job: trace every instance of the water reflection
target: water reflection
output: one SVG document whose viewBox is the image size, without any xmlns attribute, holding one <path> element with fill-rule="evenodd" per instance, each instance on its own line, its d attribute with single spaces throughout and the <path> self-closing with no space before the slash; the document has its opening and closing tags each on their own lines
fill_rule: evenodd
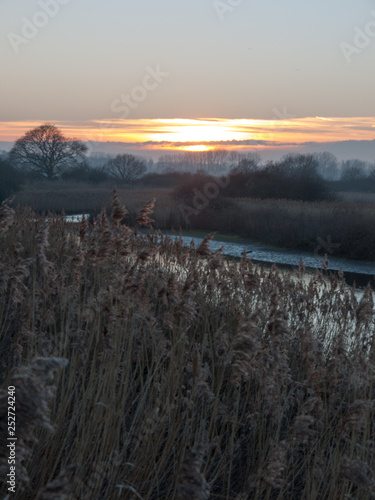
<svg viewBox="0 0 375 500">
<path fill-rule="evenodd" d="M 244 250 L 246 251 L 247 257 L 256 262 L 272 264 L 275 263 L 279 266 L 292 267 L 299 266 L 301 257 L 306 268 L 315 269 L 321 269 L 325 259 L 323 255 L 315 255 L 307 252 L 297 251 L 291 251 L 280 249 L 275 249 L 260 243 L 242 244 L 225 242 L 214 239 L 210 241 L 210 247 L 213 252 L 223 247 L 223 254 L 234 257 L 242 257 Z M 357 285 L 365 286 L 370 282 L 374 285 L 375 269 L 375 262 L 359 261 L 355 261 L 348 259 L 331 256 L 328 257 L 329 265 L 327 271 L 338 271 L 342 269 L 345 275 L 346 281 L 349 283 L 356 281 Z M 172 238 L 180 238 L 187 247 L 193 241 L 196 247 L 202 242 L 203 238 L 186 236 L 168 235 Z"/>
</svg>

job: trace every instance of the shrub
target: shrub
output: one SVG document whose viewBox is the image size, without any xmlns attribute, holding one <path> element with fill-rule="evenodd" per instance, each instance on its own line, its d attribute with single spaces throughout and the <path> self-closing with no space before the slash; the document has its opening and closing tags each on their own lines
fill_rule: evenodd
<svg viewBox="0 0 375 500">
<path fill-rule="evenodd" d="M 240 197 L 250 197 L 262 199 L 272 198 L 281 199 L 290 199 L 306 201 L 314 201 L 332 199 L 332 194 L 329 190 L 327 184 L 324 180 L 318 173 L 318 161 L 311 155 L 288 155 L 279 162 L 274 163 L 270 162 L 264 168 L 258 168 L 254 167 L 249 170 L 239 170 L 236 168 L 231 172 L 238 174 L 232 177 L 229 186 L 222 191 L 225 196 Z"/>
<path fill-rule="evenodd" d="M 0 158 L 0 202 L 7 198 L 18 191 L 21 187 L 23 180 L 23 176 L 20 171 L 14 168 L 7 160 Z"/>
<path fill-rule="evenodd" d="M 86 163 L 82 163 L 65 171 L 60 177 L 64 180 L 68 180 L 91 184 L 96 185 L 107 181 L 109 178 L 108 174 L 101 168 L 93 168 L 89 167 Z"/>
</svg>

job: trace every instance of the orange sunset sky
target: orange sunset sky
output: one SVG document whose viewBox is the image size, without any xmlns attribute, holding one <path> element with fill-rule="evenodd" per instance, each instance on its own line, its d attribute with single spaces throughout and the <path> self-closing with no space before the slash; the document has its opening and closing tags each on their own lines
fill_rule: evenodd
<svg viewBox="0 0 375 500">
<path fill-rule="evenodd" d="M 27 130 L 43 123 L 54 123 L 68 136 L 95 143 L 93 150 L 101 150 L 97 143 L 123 143 L 123 148 L 142 153 L 163 153 L 174 150 L 194 151 L 221 148 L 243 151 L 266 151 L 275 148 L 290 150 L 308 149 L 309 144 L 375 140 L 375 104 L 373 85 L 375 78 L 375 8 L 369 0 L 318 0 L 309 3 L 298 0 L 242 0 L 192 0 L 188 2 L 140 0 L 136 2 L 85 0 L 21 0 L 0 3 L 0 27 L 4 35 L 0 42 L 2 70 L 0 101 L 0 149 L 7 148 Z M 371 157 L 375 158 L 375 147 L 369 143 Z"/>
<path fill-rule="evenodd" d="M 142 150 L 204 150 L 220 147 L 233 148 L 238 150 L 257 149 L 276 146 L 294 147 L 311 142 L 334 142 L 350 140 L 371 140 L 375 138 L 375 121 L 371 118 L 330 118 L 317 117 L 313 118 L 296 118 L 265 120 L 231 119 L 164 119 L 112 120 L 95 120 L 84 122 L 54 122 L 67 135 L 86 141 L 113 142 L 122 142 Z M 0 122 L 0 136 L 3 141 L 14 141 L 27 130 L 41 124 L 35 120 L 25 122 Z"/>
</svg>

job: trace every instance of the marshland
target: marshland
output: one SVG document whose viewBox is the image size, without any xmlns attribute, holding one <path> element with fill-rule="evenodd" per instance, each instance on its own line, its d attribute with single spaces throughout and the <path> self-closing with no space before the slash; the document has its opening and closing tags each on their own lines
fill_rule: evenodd
<svg viewBox="0 0 375 500">
<path fill-rule="evenodd" d="M 0 2 L 1 41 L 0 142 L 0 500 L 375 500 L 375 109 L 374 90 L 375 10 L 370 11 L 369 2 L 201 0 L 180 1 L 21 0 Z"/>
<path fill-rule="evenodd" d="M 0 500 L 375 500 L 375 110 L 374 89 L 375 11 L 368 2 L 201 0 L 180 1 L 20 0 L 0 2 L 1 53 L 0 130 Z"/>
<path fill-rule="evenodd" d="M 152 230 L 154 201 L 147 202 L 129 224 L 129 213 L 114 190 L 111 205 L 91 222 L 85 218 L 77 225 L 50 213 L 48 219 L 27 207 L 14 208 L 10 201 L 2 203 L 0 217 L 0 295 L 1 431 L 2 473 L 7 467 L 6 436 L 7 387 L 14 386 L 17 402 L 17 492 L 14 498 L 47 500 L 60 498 L 79 499 L 274 499 L 351 498 L 372 499 L 375 492 L 374 400 L 375 396 L 375 331 L 373 291 L 369 286 L 360 293 L 346 284 L 343 274 L 329 275 L 319 268 L 307 280 L 303 265 L 293 273 L 254 264 L 246 255 L 236 261 L 210 250 L 211 234 L 198 246 L 185 247 L 180 240 L 158 235 Z M 1 498 L 7 498 L 6 484 L 2 486 Z"/>
</svg>

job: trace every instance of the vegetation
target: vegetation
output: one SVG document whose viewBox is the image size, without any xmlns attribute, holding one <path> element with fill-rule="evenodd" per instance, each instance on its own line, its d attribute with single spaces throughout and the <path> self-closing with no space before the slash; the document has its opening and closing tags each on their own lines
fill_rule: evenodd
<svg viewBox="0 0 375 500">
<path fill-rule="evenodd" d="M 327 184 L 318 172 L 318 161 L 311 155 L 290 155 L 283 158 L 280 162 L 267 164 L 263 169 L 254 168 L 247 170 L 241 170 L 234 176 L 227 188 L 223 190 L 223 195 L 235 197 L 246 197 L 264 199 L 290 199 L 306 201 L 316 201 L 332 199 L 332 193 L 327 189 Z"/>
<path fill-rule="evenodd" d="M 3 388 L 0 394 L 0 469 L 4 477 L 8 470 L 6 438 L 7 386 L 14 385 L 16 390 L 17 488 L 15 499 L 105 499 L 114 498 L 154 500 L 261 499 L 359 498 L 369 500 L 375 495 L 375 450 L 372 438 L 375 431 L 375 333 L 373 292 L 369 287 L 362 293 L 346 286 L 342 275 L 325 278 L 322 270 L 306 281 L 303 265 L 295 277 L 274 267 L 266 272 L 245 257 L 237 263 L 209 250 L 209 237 L 196 249 L 183 247 L 180 242 L 151 233 L 144 236 L 122 223 L 127 214 L 114 192 L 110 215 L 103 211 L 95 225 L 69 223 L 50 213 L 47 219 L 27 208 L 14 210 L 4 203 L 0 213 L 0 371 Z M 135 218 L 138 228 L 151 223 L 152 202 Z M 3 498 L 7 492 L 3 482 L 0 493 Z"/>
<path fill-rule="evenodd" d="M 55 178 L 61 173 L 64 168 L 76 166 L 79 159 L 83 158 L 88 149 L 86 145 L 80 141 L 66 138 L 56 126 L 49 124 L 45 124 L 27 132 L 19 139 L 15 143 L 10 153 L 9 158 L 11 164 L 18 168 L 33 172 L 39 177 L 45 177 L 50 180 Z"/>
<path fill-rule="evenodd" d="M 64 171 L 61 175 L 62 180 L 69 181 L 74 181 L 80 183 L 87 183 L 93 185 L 97 185 L 105 182 L 109 180 L 109 175 L 101 168 L 96 167 L 92 168 L 86 163 L 82 163 L 80 164 L 69 168 Z"/>
<path fill-rule="evenodd" d="M 203 183 L 198 189 L 200 196 L 190 184 L 183 185 L 182 191 L 188 198 L 177 198 L 172 190 L 160 188 L 156 189 L 118 189 L 120 201 L 128 206 L 130 223 L 134 225 L 137 213 L 149 199 L 156 197 L 155 219 L 158 228 L 166 230 L 199 230 L 209 232 L 215 231 L 228 234 L 232 234 L 291 249 L 299 249 L 313 252 L 317 246 L 318 238 L 326 241 L 329 237 L 335 245 L 334 256 L 344 256 L 354 259 L 375 260 L 375 217 L 374 204 L 362 204 L 360 198 L 349 202 L 304 202 L 293 200 L 234 198 L 205 198 L 204 186 L 208 184 Z M 102 206 L 110 206 L 111 192 L 110 185 L 94 187 L 65 182 L 52 184 L 44 182 L 34 184 L 17 194 L 15 202 L 23 206 L 31 206 L 41 212 L 48 210 L 58 212 L 64 211 L 68 214 L 81 213 L 99 214 Z"/>
<path fill-rule="evenodd" d="M 353 193 L 351 192 L 370 193 L 375 193 L 375 175 L 370 175 L 372 176 L 358 178 L 354 179 L 333 181 L 327 183 L 327 187 L 333 191 L 338 192 Z"/>
<path fill-rule="evenodd" d="M 4 201 L 7 198 L 14 194 L 21 189 L 21 186 L 23 181 L 23 177 L 21 173 L 10 165 L 10 164 L 7 160 L 0 157 L 0 180 L 1 178 L 0 187 L 0 202 Z"/>
<path fill-rule="evenodd" d="M 145 161 L 133 155 L 129 154 L 118 154 L 113 158 L 109 159 L 103 169 L 115 179 L 127 184 L 131 184 L 141 177 L 146 173 L 147 169 Z"/>
<path fill-rule="evenodd" d="M 139 157 L 123 153 L 112 158 L 105 155 L 98 155 L 84 162 L 68 166 L 50 183 L 25 176 L 26 181 L 16 200 L 21 206 L 32 206 L 40 212 L 48 210 L 57 212 L 98 214 L 102 206 L 109 204 L 111 191 L 114 185 L 120 186 L 119 197 L 129 208 L 129 221 L 134 224 L 140 204 L 155 196 L 158 200 L 155 217 L 159 228 L 166 230 L 174 229 L 212 231 L 236 235 L 288 248 L 314 251 L 318 241 L 334 241 L 334 255 L 358 259 L 375 260 L 375 224 L 373 207 L 365 205 L 362 201 L 371 201 L 370 193 L 375 193 L 374 165 L 356 160 L 348 160 L 340 164 L 330 153 L 287 155 L 279 161 L 261 165 L 259 156 L 255 154 L 240 155 L 223 150 L 196 153 L 188 152 L 178 155 L 165 156 L 156 168 L 180 170 L 160 173 L 146 171 L 153 164 Z M 3 199 L 17 189 L 4 189 Z M 361 192 L 362 200 L 347 194 Z M 193 170 L 199 168 L 195 173 L 182 171 L 187 167 Z M 341 169 L 342 176 L 338 179 L 337 172 Z M 12 178 L 12 170 L 9 166 L 8 173 Z M 342 204 L 339 199 L 351 202 Z M 221 174 L 226 167 L 227 175 Z"/>
</svg>

